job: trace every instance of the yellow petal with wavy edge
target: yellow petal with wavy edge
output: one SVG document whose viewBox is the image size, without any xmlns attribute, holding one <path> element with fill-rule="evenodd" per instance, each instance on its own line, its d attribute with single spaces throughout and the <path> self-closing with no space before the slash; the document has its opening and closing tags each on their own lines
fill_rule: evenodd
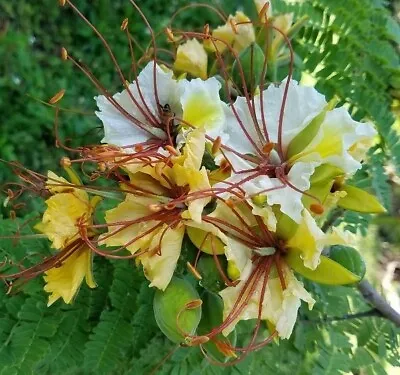
<svg viewBox="0 0 400 375">
<path fill-rule="evenodd" d="M 176 228 L 172 229 L 164 225 L 152 239 L 148 252 L 139 257 L 140 260 L 143 265 L 146 278 L 151 281 L 150 287 L 154 286 L 161 290 L 165 290 L 172 278 L 181 252 L 182 243 L 185 230 L 185 225 L 179 224 Z"/>
<path fill-rule="evenodd" d="M 342 208 L 358 212 L 371 213 L 383 213 L 387 211 L 380 203 L 376 197 L 370 194 L 363 190 L 353 186 L 347 185 L 343 185 L 340 190 L 348 193 L 342 198 L 338 200 L 338 206 Z"/>
<path fill-rule="evenodd" d="M 339 101 L 336 99 L 332 99 L 317 116 L 315 116 L 305 128 L 298 134 L 294 137 L 288 146 L 287 157 L 290 159 L 296 160 L 296 156 L 302 152 L 311 142 L 315 138 L 319 131 L 328 111 L 333 109 Z M 319 150 L 323 150 L 325 144 L 321 144 Z M 338 138 L 340 138 L 340 134 L 338 134 Z"/>
<path fill-rule="evenodd" d="M 224 116 L 223 108 L 220 101 L 213 96 L 206 90 L 193 88 L 192 92 L 186 96 L 184 102 L 182 103 L 183 107 L 183 121 L 188 124 L 196 128 L 201 128 L 207 130 L 212 130 L 221 126 L 223 122 Z M 217 81 L 211 81 L 210 83 L 215 82 L 215 86 L 219 85 Z M 207 87 L 212 85 L 207 83 Z"/>
<path fill-rule="evenodd" d="M 185 145 L 182 151 L 182 156 L 178 157 L 172 161 L 181 165 L 186 169 L 191 170 L 199 170 L 201 166 L 204 152 L 205 150 L 205 141 L 206 143 L 205 131 L 201 127 L 189 132 L 187 136 Z"/>
<path fill-rule="evenodd" d="M 86 280 L 86 284 L 91 288 L 95 288 L 96 284 L 93 277 L 92 270 L 92 254 L 89 248 L 84 246 L 75 252 L 62 262 L 61 266 L 52 268 L 45 273 L 44 279 L 46 283 L 44 290 L 52 295 L 49 296 L 48 307 L 60 298 L 62 298 L 67 305 L 72 302 L 80 287 L 84 279 Z"/>
<path fill-rule="evenodd" d="M 89 201 L 88 195 L 84 190 L 74 189 L 72 193 L 57 193 L 45 201 L 47 208 L 42 218 L 42 222 L 36 225 L 35 228 L 46 235 L 52 243 L 52 248 L 60 249 L 78 235 L 78 229 L 76 225 L 79 219 L 83 216 L 87 221 L 92 213 L 92 208 Z"/>
<path fill-rule="evenodd" d="M 105 219 L 108 226 L 108 232 L 100 237 L 100 244 L 104 244 L 107 246 L 124 246 L 133 254 L 142 248 L 147 248 L 155 232 L 150 230 L 157 225 L 157 221 L 151 220 L 146 220 L 140 223 L 140 219 L 144 218 L 155 212 L 150 210 L 149 206 L 160 203 L 155 197 L 141 197 L 128 194 L 125 200 L 116 207 L 105 212 Z M 125 225 L 115 225 L 115 223 L 128 223 Z M 138 240 L 133 241 L 136 237 Z"/>
<path fill-rule="evenodd" d="M 318 283 L 332 285 L 341 285 L 352 284 L 360 281 L 360 277 L 354 274 L 338 263 L 325 256 L 320 256 L 320 262 L 316 269 L 313 270 L 304 266 L 304 262 L 301 256 L 300 250 L 292 249 L 285 258 L 285 260 L 290 267 L 304 277 Z"/>
<path fill-rule="evenodd" d="M 177 71 L 181 72 L 185 72 L 189 73 L 195 77 L 198 77 L 204 80 L 207 79 L 207 71 L 208 57 L 206 52 L 202 44 L 195 39 L 192 39 L 182 44 L 178 47 L 176 57 L 173 68 Z"/>
<path fill-rule="evenodd" d="M 209 190 L 211 187 L 208 180 L 208 174 L 204 166 L 200 171 L 194 171 L 189 178 L 189 185 L 190 189 L 189 194 L 195 193 L 203 190 Z M 201 219 L 204 207 L 210 202 L 211 198 L 210 196 L 202 198 L 197 198 L 192 200 L 187 203 L 189 213 L 192 219 L 197 222 L 201 222 Z"/>
</svg>

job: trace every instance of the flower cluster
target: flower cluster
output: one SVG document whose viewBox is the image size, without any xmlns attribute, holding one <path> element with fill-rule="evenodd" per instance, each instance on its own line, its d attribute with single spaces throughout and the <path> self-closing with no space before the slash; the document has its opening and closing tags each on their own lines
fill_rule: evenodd
<svg viewBox="0 0 400 375">
<path fill-rule="evenodd" d="M 101 144 L 79 148 L 80 157 L 72 160 L 65 158 L 62 164 L 68 175 L 68 180 L 49 172 L 44 185 L 49 195 L 42 219 L 34 228 L 47 237 L 55 253 L 41 264 L 14 274 L 1 275 L 6 280 L 17 278 L 28 279 L 44 271 L 45 291 L 49 293 L 49 305 L 60 299 L 70 304 L 84 281 L 91 288 L 97 287 L 92 272 L 92 256 L 102 256 L 120 260 L 135 259 L 131 272 L 143 271 L 151 286 L 157 289 L 154 305 L 156 319 L 161 329 L 171 340 L 188 345 L 200 345 L 207 357 L 222 361 L 262 347 L 276 337 L 290 338 L 302 300 L 311 309 L 316 302 L 298 276 L 320 283 L 336 285 L 357 283 L 363 275 L 329 256 L 330 245 L 349 245 L 349 235 L 337 229 L 323 226 L 332 210 L 337 208 L 376 213 L 385 210 L 372 195 L 345 182 L 360 168 L 376 132 L 372 123 L 354 121 L 345 106 L 337 107 L 337 100 L 328 101 L 312 87 L 304 86 L 292 79 L 293 53 L 289 40 L 306 20 L 293 24 L 293 15 L 274 16 L 268 1 L 255 1 L 259 19 L 252 21 L 240 11 L 224 19 L 224 24 L 211 30 L 207 25 L 202 32 L 166 29 L 174 57 L 171 64 L 157 59 L 155 39 L 151 39 L 153 53 L 139 73 L 139 64 L 133 61 L 135 79 L 130 84 L 123 76 L 121 92 L 111 95 L 104 88 L 95 99 L 98 109 L 96 114 L 105 129 Z M 249 332 L 250 342 L 246 348 L 235 347 L 235 325 L 242 320 L 255 320 L 255 329 Z M 97 166 L 96 184 L 82 182 L 72 165 L 90 162 Z M 281 83 L 276 81 L 278 66 L 283 61 L 289 64 L 287 76 Z M 261 321 L 266 321 L 269 334 L 260 341 Z M 88 72 L 63 50 L 63 58 L 71 60 L 89 76 Z M 101 201 L 106 201 L 107 211 L 99 209 Z M 128 24 L 125 20 L 121 29 L 128 30 Z"/>
</svg>

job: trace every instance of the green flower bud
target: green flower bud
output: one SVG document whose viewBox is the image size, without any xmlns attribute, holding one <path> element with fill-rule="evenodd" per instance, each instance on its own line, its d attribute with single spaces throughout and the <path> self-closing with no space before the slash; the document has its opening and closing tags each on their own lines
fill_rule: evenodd
<svg viewBox="0 0 400 375">
<path fill-rule="evenodd" d="M 386 210 L 380 203 L 376 197 L 370 194 L 365 191 L 354 186 L 347 185 L 343 185 L 339 190 L 344 191 L 348 194 L 342 198 L 338 202 L 338 206 L 342 208 L 358 212 L 375 213 L 382 213 L 386 211 Z"/>
<path fill-rule="evenodd" d="M 153 306 L 156 321 L 161 331 L 172 341 L 176 343 L 181 343 L 185 341 L 185 335 L 194 335 L 201 318 L 201 308 L 200 310 L 201 301 L 199 295 L 193 286 L 186 280 L 175 277 L 174 276 L 165 291 L 157 290 L 154 297 Z"/>
<path fill-rule="evenodd" d="M 198 335 L 206 335 L 213 329 L 221 325 L 223 321 L 223 303 L 222 299 L 219 295 L 205 291 L 202 295 L 203 304 L 202 307 L 202 317 L 198 329 Z M 205 344 L 203 346 L 209 356 L 213 359 L 220 362 L 226 362 L 231 357 L 235 357 L 235 353 L 229 348 L 236 345 L 237 337 L 236 331 L 234 330 L 226 337 L 221 333 L 212 338 Z"/>
<path fill-rule="evenodd" d="M 334 245 L 330 251 L 329 258 L 340 264 L 354 274 L 360 277 L 360 280 L 364 278 L 366 271 L 366 265 L 364 260 L 360 253 L 355 249 L 351 247 L 339 245 Z"/>
<path fill-rule="evenodd" d="M 265 56 L 261 47 L 257 44 L 253 43 L 242 51 L 238 56 L 240 63 L 240 65 L 236 59 L 232 67 L 232 77 L 233 81 L 240 90 L 245 84 L 250 93 L 253 93 L 260 84 L 264 78 L 263 75 Z M 241 73 L 241 69 L 242 69 L 245 82 L 243 82 L 243 78 Z"/>
<path fill-rule="evenodd" d="M 292 269 L 304 277 L 312 281 L 323 284 L 332 285 L 344 285 L 358 283 L 362 279 L 357 275 L 338 262 L 321 254 L 319 265 L 313 270 L 305 266 L 302 258 L 301 257 L 301 251 L 295 249 L 291 249 L 286 256 L 285 260 Z"/>
<path fill-rule="evenodd" d="M 223 289 L 225 285 L 220 273 L 218 270 L 216 262 L 213 256 L 209 256 L 204 254 L 200 258 L 197 264 L 197 270 L 202 277 L 202 279 L 199 284 L 206 289 L 211 292 L 218 292 Z M 223 271 L 226 272 L 227 267 L 227 263 L 226 258 L 222 256 L 218 256 L 219 263 Z"/>
</svg>

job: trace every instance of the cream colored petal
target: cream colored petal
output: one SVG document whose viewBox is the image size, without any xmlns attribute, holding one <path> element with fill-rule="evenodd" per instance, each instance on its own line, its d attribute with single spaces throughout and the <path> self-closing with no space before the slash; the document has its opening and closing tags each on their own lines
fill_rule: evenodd
<svg viewBox="0 0 400 375">
<path fill-rule="evenodd" d="M 137 80 L 128 86 L 129 91 L 126 89 L 120 93 L 116 93 L 113 98 L 124 111 L 133 117 L 136 121 L 131 118 L 117 108 L 103 95 L 95 97 L 96 102 L 99 109 L 96 114 L 103 123 L 105 135 L 102 142 L 117 146 L 124 147 L 147 141 L 152 138 L 166 139 L 166 133 L 162 130 L 153 126 L 150 120 L 152 114 L 154 117 L 159 118 L 159 112 L 158 103 L 163 106 L 167 104 L 170 106 L 172 112 L 176 112 L 178 117 L 182 114 L 179 102 L 178 83 L 173 78 L 173 72 L 163 70 L 152 60 L 140 73 Z"/>
<path fill-rule="evenodd" d="M 278 333 L 281 338 L 289 338 L 293 330 L 296 321 L 299 308 L 302 300 L 308 303 L 310 310 L 315 302 L 311 295 L 305 290 L 301 282 L 296 279 L 291 271 L 287 269 L 285 272 L 286 290 L 283 290 L 279 278 L 270 278 L 265 289 L 262 307 L 261 320 L 267 320 L 275 326 Z M 257 319 L 259 314 L 259 306 L 261 301 L 262 283 L 263 278 L 261 278 L 258 283 L 256 288 L 245 307 L 237 319 L 230 324 L 222 333 L 227 336 L 234 328 L 238 321 L 242 320 Z M 240 295 L 249 296 L 242 290 L 246 281 L 244 280 L 235 287 L 228 287 L 219 293 L 223 299 L 224 303 L 224 319 L 227 318 Z"/>
<path fill-rule="evenodd" d="M 151 229 L 157 225 L 157 221 L 148 219 L 149 215 L 155 213 L 150 210 L 149 206 L 159 203 L 157 199 L 153 197 L 141 197 L 128 194 L 124 202 L 120 203 L 116 208 L 109 210 L 105 213 L 105 220 L 108 225 L 108 232 L 100 237 L 100 245 L 113 246 L 125 246 L 132 253 L 134 253 L 143 247 L 147 246 L 154 235 Z M 145 235 L 139 238 L 137 237 L 141 235 Z M 147 235 L 144 234 L 149 231 Z"/>
<path fill-rule="evenodd" d="M 287 96 L 284 108 L 284 112 L 282 126 L 282 142 L 283 150 L 285 151 L 291 140 L 302 130 L 308 125 L 311 120 L 323 110 L 327 103 L 324 96 L 319 93 L 315 88 L 301 85 L 296 80 L 290 80 Z M 262 127 L 262 117 L 264 117 L 269 137 L 271 142 L 277 143 L 278 139 L 279 122 L 283 101 L 287 79 L 286 79 L 277 87 L 271 84 L 263 93 L 263 107 L 261 107 L 261 94 L 255 100 L 257 115 L 258 119 Z"/>
<path fill-rule="evenodd" d="M 182 243 L 185 230 L 184 225 L 180 224 L 176 228 L 171 229 L 164 225 L 153 238 L 149 248 L 149 252 L 139 257 L 139 258 L 143 265 L 146 277 L 151 281 L 150 287 L 156 286 L 159 289 L 164 290 L 168 285 L 174 273 L 181 251 Z M 159 247 L 160 247 L 160 255 L 153 251 Z"/>
<path fill-rule="evenodd" d="M 189 183 L 190 189 L 189 194 L 195 193 L 203 190 L 207 190 L 211 188 L 208 179 L 208 174 L 204 166 L 200 171 L 193 171 L 190 176 Z M 188 210 L 192 219 L 197 222 L 201 222 L 203 210 L 206 205 L 210 202 L 211 198 L 210 196 L 202 198 L 198 198 L 191 200 L 188 204 Z"/>
<path fill-rule="evenodd" d="M 249 275 L 251 271 L 252 267 L 252 263 L 251 258 L 253 253 L 249 247 L 238 241 L 232 238 L 228 237 L 226 239 L 225 253 L 226 259 L 234 265 L 239 274 L 238 278 L 241 280 L 246 279 Z"/>
<path fill-rule="evenodd" d="M 287 176 L 289 183 L 296 188 L 296 190 L 288 185 L 282 188 L 283 182 L 275 178 L 271 179 L 272 184 L 276 189 L 266 192 L 267 199 L 269 205 L 280 204 L 280 211 L 286 214 L 297 223 L 300 223 L 302 216 L 302 212 L 304 208 L 302 201 L 303 196 L 302 192 L 307 191 L 310 187 L 310 178 L 314 172 L 316 167 L 321 163 L 318 162 L 296 162 L 291 168 Z"/>
<path fill-rule="evenodd" d="M 205 144 L 206 140 L 205 133 L 203 129 L 195 129 L 188 134 L 186 139 L 186 143 L 183 149 L 183 160 L 184 158 L 183 166 L 185 169 L 192 170 L 196 170 L 196 171 L 200 170 L 205 149 Z"/>
<path fill-rule="evenodd" d="M 283 293 L 281 310 L 278 319 L 275 321 L 269 320 L 274 323 L 281 338 L 288 338 L 290 337 L 297 319 L 298 311 L 301 304 L 301 300 L 305 301 L 308 304 L 310 311 L 313 307 L 315 301 L 312 297 L 304 288 L 302 283 L 297 280 L 291 271 L 286 272 L 287 287 Z"/>
</svg>

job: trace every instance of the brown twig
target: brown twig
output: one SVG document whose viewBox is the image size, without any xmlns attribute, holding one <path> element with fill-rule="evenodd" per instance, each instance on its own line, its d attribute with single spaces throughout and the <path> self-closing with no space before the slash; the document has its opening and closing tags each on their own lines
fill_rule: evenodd
<svg viewBox="0 0 400 375">
<path fill-rule="evenodd" d="M 365 300 L 371 305 L 379 312 L 381 316 L 391 321 L 398 327 L 400 327 L 400 314 L 390 306 L 387 302 L 378 292 L 367 280 L 363 280 L 357 285 L 358 289 L 361 293 Z"/>
</svg>

